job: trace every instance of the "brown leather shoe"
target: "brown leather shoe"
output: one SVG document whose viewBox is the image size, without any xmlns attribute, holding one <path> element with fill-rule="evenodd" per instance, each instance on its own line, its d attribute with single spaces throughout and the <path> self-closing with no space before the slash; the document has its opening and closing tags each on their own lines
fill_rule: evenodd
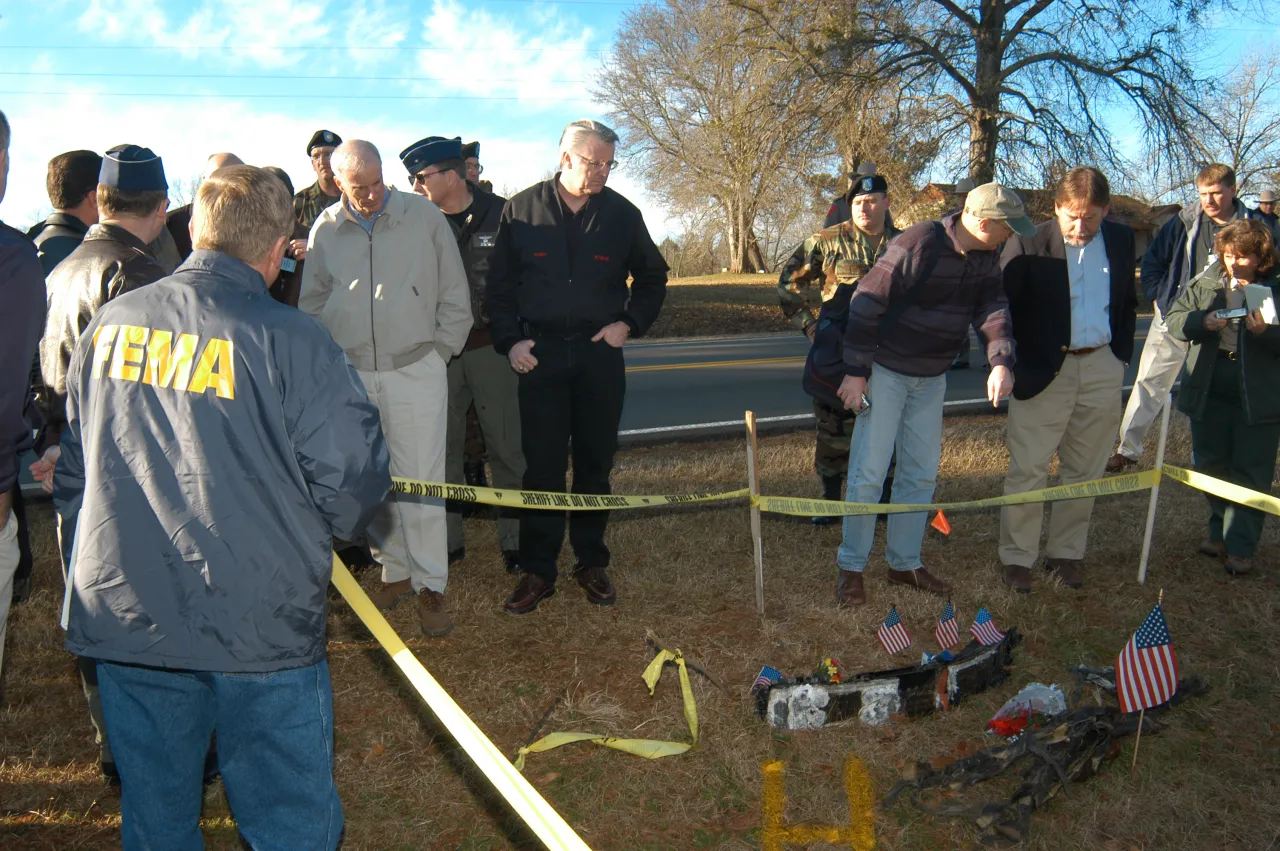
<svg viewBox="0 0 1280 851">
<path fill-rule="evenodd" d="M 1253 570 L 1252 558 L 1232 555 L 1227 555 L 1224 562 L 1224 568 L 1229 575 L 1238 576 L 1249 574 Z"/>
<path fill-rule="evenodd" d="M 1117 452 L 1107 461 L 1105 468 L 1106 473 L 1113 474 L 1123 472 L 1126 468 L 1137 464 L 1137 460 L 1129 457 Z"/>
<path fill-rule="evenodd" d="M 520 615 L 532 612 L 542 600 L 552 596 L 555 592 L 555 587 L 536 574 L 524 573 L 516 587 L 504 603 L 504 609 L 508 614 Z"/>
<path fill-rule="evenodd" d="M 1045 569 L 1052 572 L 1068 587 L 1074 589 L 1079 589 L 1083 587 L 1083 575 L 1082 571 L 1083 561 L 1074 559 L 1064 559 L 1046 558 Z"/>
<path fill-rule="evenodd" d="M 406 579 L 401 581 L 389 583 L 383 583 L 379 589 L 369 594 L 370 599 L 381 612 L 388 612 L 395 608 L 402 599 L 412 596 L 413 592 L 410 580 Z"/>
<path fill-rule="evenodd" d="M 596 605 L 611 606 L 616 603 L 616 590 L 609 577 L 605 568 L 601 567 L 592 568 L 579 566 L 575 571 L 575 577 L 578 583 L 585 591 L 588 601 Z"/>
<path fill-rule="evenodd" d="M 440 637 L 448 634 L 453 629 L 453 623 L 444 610 L 444 594 L 424 588 L 418 595 L 418 614 L 422 633 L 429 637 Z"/>
<path fill-rule="evenodd" d="M 1219 560 L 1222 560 L 1226 555 L 1224 541 L 1216 541 L 1207 539 L 1199 545 L 1197 552 L 1202 555 Z"/>
<path fill-rule="evenodd" d="M 1029 567 L 1018 565 L 1004 565 L 1002 576 L 1004 584 L 1015 592 L 1023 594 L 1029 594 L 1032 587 L 1032 574 Z"/>
<path fill-rule="evenodd" d="M 837 602 L 841 606 L 848 607 L 862 605 L 867 602 L 864 586 L 862 573 L 857 571 L 839 569 L 836 593 Z"/>
<path fill-rule="evenodd" d="M 933 576 L 923 566 L 912 570 L 906 571 L 890 570 L 888 576 L 889 582 L 905 585 L 940 596 L 944 596 L 952 591 L 952 585 L 944 580 Z"/>
</svg>

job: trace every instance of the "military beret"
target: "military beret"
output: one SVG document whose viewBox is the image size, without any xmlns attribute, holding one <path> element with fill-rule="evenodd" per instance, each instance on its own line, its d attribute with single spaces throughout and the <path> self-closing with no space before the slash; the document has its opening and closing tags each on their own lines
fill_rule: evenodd
<svg viewBox="0 0 1280 851">
<path fill-rule="evenodd" d="M 99 175 L 99 183 L 116 189 L 135 192 L 146 191 L 165 191 L 168 187 L 161 158 L 149 149 L 135 145 L 125 145 L 108 151 L 103 159 Z"/>
<path fill-rule="evenodd" d="M 461 158 L 466 159 L 474 158 L 478 159 L 480 155 L 480 143 L 476 141 L 462 145 Z"/>
<path fill-rule="evenodd" d="M 335 147 L 341 144 L 342 140 L 339 135 L 328 130 L 321 129 L 316 131 L 312 136 L 307 144 L 306 152 L 309 157 L 315 148 L 320 147 Z"/>
<path fill-rule="evenodd" d="M 883 176 L 877 175 L 860 177 L 854 183 L 852 197 L 879 192 L 883 193 L 887 193 L 888 189 L 888 185 L 886 180 Z"/>
<path fill-rule="evenodd" d="M 429 165 L 452 159 L 463 159 L 461 137 L 448 138 L 437 136 L 429 136 L 411 145 L 399 153 L 401 161 L 411 175 L 416 174 Z"/>
</svg>

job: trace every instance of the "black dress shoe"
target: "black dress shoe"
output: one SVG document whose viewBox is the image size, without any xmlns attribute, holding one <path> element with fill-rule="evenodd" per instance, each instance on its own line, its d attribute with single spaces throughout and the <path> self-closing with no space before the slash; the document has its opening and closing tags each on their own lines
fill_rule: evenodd
<svg viewBox="0 0 1280 851">
<path fill-rule="evenodd" d="M 594 604 L 604 606 L 613 606 L 616 602 L 616 590 L 607 573 L 606 569 L 602 567 L 585 567 L 579 566 L 575 571 L 575 577 L 578 583 L 584 590 L 589 601 Z"/>
<path fill-rule="evenodd" d="M 503 550 L 502 555 L 503 561 L 506 572 L 513 575 L 520 575 L 523 571 L 518 550 Z"/>
<path fill-rule="evenodd" d="M 466 552 L 465 545 L 449 552 L 448 555 L 448 564 L 451 565 L 457 562 L 464 560 L 466 556 Z"/>
<path fill-rule="evenodd" d="M 504 609 L 507 613 L 515 615 L 522 615 L 533 611 L 543 599 L 550 597 L 555 593 L 555 587 L 536 574 L 525 573 L 512 593 L 504 603 Z"/>
</svg>

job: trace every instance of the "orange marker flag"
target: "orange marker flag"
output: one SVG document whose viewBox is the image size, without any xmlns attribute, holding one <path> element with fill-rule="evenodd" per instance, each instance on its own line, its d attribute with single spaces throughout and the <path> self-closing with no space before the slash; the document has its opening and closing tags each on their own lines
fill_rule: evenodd
<svg viewBox="0 0 1280 851">
<path fill-rule="evenodd" d="M 951 526 L 949 522 L 942 511 L 938 511 L 929 525 L 944 535 L 949 535 L 951 532 Z"/>
</svg>

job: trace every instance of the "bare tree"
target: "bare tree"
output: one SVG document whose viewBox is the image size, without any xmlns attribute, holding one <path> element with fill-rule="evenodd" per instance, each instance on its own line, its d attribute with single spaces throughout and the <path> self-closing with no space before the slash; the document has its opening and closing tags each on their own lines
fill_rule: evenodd
<svg viewBox="0 0 1280 851">
<path fill-rule="evenodd" d="M 1260 189 L 1275 183 L 1280 176 L 1280 55 L 1272 54 L 1268 56 L 1255 52 L 1246 56 L 1227 78 L 1218 91 L 1210 95 L 1203 107 L 1204 120 L 1195 140 L 1200 160 L 1222 162 L 1233 166 L 1240 186 Z"/>
<path fill-rule="evenodd" d="M 953 141 L 967 135 L 968 174 L 979 183 L 994 179 L 998 173 L 1026 179 L 1034 171 L 1042 178 L 1061 164 L 1095 161 L 1123 168 L 1126 157 L 1102 122 L 1107 110 L 1128 106 L 1148 150 L 1164 158 L 1188 152 L 1199 89 L 1189 53 L 1203 16 L 1214 7 L 1233 6 L 1237 0 L 1207 0 L 1201 4 L 1177 0 L 830 0 L 821 7 L 806 0 L 731 0 L 753 12 L 761 38 L 767 32 L 780 51 L 807 56 L 815 73 L 900 80 L 908 94 L 943 97 L 949 108 L 936 125 L 937 136 Z"/>
<path fill-rule="evenodd" d="M 763 51 L 740 37 L 749 13 L 722 0 L 668 0 L 660 5 L 644 5 L 625 14 L 595 96 L 612 107 L 612 116 L 651 193 L 677 212 L 698 212 L 714 206 L 724 229 L 732 272 L 754 271 L 768 265 L 754 230 L 764 199 L 777 197 L 777 190 L 808 170 L 821 120 L 816 88 L 802 63 L 773 51 Z"/>
</svg>

